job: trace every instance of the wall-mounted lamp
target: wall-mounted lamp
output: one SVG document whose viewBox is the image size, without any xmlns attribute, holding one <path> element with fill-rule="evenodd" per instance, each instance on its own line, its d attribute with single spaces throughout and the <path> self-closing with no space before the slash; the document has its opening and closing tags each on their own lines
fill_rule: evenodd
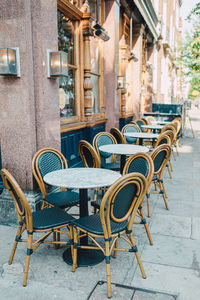
<svg viewBox="0 0 200 300">
<path fill-rule="evenodd" d="M 20 65 L 19 52 L 19 48 L 1 48 L 0 51 L 0 75 L 6 76 L 9 75 L 13 76 L 20 77 Z"/>
<path fill-rule="evenodd" d="M 48 76 L 49 78 L 62 77 L 68 76 L 68 55 L 66 52 L 62 51 L 52 51 L 48 50 Z"/>
<path fill-rule="evenodd" d="M 102 26 L 100 24 L 96 23 L 93 28 L 95 29 L 95 35 L 102 39 L 104 41 L 108 41 L 110 38 L 107 33 L 106 33 L 104 28 L 102 28 Z"/>
<path fill-rule="evenodd" d="M 128 58 L 129 61 L 132 60 L 135 62 L 139 61 L 138 60 L 138 59 L 132 51 L 130 54 L 129 60 Z"/>
<path fill-rule="evenodd" d="M 126 87 L 126 80 L 125 76 L 120 75 L 118 76 L 117 77 L 117 89 L 125 89 Z"/>
</svg>

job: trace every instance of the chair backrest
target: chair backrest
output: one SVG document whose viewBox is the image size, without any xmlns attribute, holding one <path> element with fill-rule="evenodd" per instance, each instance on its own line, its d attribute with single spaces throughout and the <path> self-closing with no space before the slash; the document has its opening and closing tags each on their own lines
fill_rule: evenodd
<svg viewBox="0 0 200 300">
<path fill-rule="evenodd" d="M 125 138 L 118 128 L 113 127 L 113 128 L 110 129 L 110 133 L 114 136 L 118 144 L 122 144 L 126 143 L 126 139 Z"/>
<path fill-rule="evenodd" d="M 10 173 L 8 170 L 4 169 L 1 170 L 1 175 L 3 180 L 4 186 L 9 192 L 13 198 L 19 222 L 22 222 L 24 216 L 25 218 L 26 216 L 26 223 L 27 227 L 26 229 L 32 233 L 33 229 L 32 214 L 31 209 L 25 196 L 19 185 L 15 179 Z"/>
<path fill-rule="evenodd" d="M 145 130 L 142 126 L 143 125 L 147 125 L 146 121 L 143 119 L 135 119 L 134 121 L 140 128 L 143 133 Z"/>
<path fill-rule="evenodd" d="M 101 162 L 102 167 L 105 163 L 105 160 L 112 157 L 113 161 L 116 157 L 117 156 L 109 153 L 101 152 L 100 154 L 99 147 L 103 145 L 113 144 L 117 144 L 117 142 L 113 135 L 107 132 L 101 132 L 97 134 L 96 134 L 93 140 L 93 145 L 97 153 L 100 156 Z"/>
<path fill-rule="evenodd" d="M 170 130 L 174 131 L 175 134 L 176 132 L 176 131 L 173 125 L 169 124 L 165 124 L 167 125 L 163 126 L 163 128 L 162 128 L 160 133 L 162 133 L 168 130 Z"/>
<path fill-rule="evenodd" d="M 168 162 L 171 155 L 171 146 L 166 144 L 161 144 L 163 145 L 160 145 L 151 152 L 150 155 L 153 161 L 154 165 L 154 174 L 158 175 L 161 177 L 166 165 Z"/>
<path fill-rule="evenodd" d="M 131 156 L 130 156 L 125 165 L 123 171 L 123 175 L 131 173 L 136 172 L 143 174 L 147 180 L 147 189 L 149 186 L 153 178 L 154 170 L 154 165 L 151 157 L 146 153 L 139 152 L 135 154 Z"/>
<path fill-rule="evenodd" d="M 105 238 L 109 239 L 111 235 L 111 223 L 113 222 L 116 229 L 124 225 L 127 226 L 128 230 L 132 231 L 133 222 L 139 206 L 142 202 L 146 193 L 147 184 L 145 178 L 142 174 L 138 173 L 131 173 L 123 176 L 118 180 L 108 189 L 103 198 L 101 203 L 100 210 L 100 216 Z"/>
<path fill-rule="evenodd" d="M 130 123 L 126 125 L 122 128 L 122 131 L 121 129 L 122 134 L 130 132 L 141 132 L 141 131 L 140 127 L 136 124 L 132 123 Z M 132 143 L 139 144 L 139 138 L 137 138 L 125 137 L 127 142 L 127 143 L 132 144 Z"/>
<path fill-rule="evenodd" d="M 174 119 L 172 122 L 171 121 L 172 125 L 175 124 L 176 126 L 176 139 L 178 135 L 179 136 L 180 131 L 181 127 L 181 119 L 179 118 Z"/>
<path fill-rule="evenodd" d="M 165 134 L 165 135 L 169 136 L 171 143 L 172 146 L 174 144 L 175 136 L 175 131 L 171 130 L 166 130 L 166 131 L 161 134 Z"/>
<path fill-rule="evenodd" d="M 78 146 L 78 150 L 81 158 L 83 162 L 85 167 L 95 168 L 99 168 L 101 167 L 101 163 L 100 158 L 97 153 L 93 146 L 88 142 L 84 140 L 80 140 Z"/>
<path fill-rule="evenodd" d="M 171 146 L 171 140 L 169 136 L 169 135 L 166 134 L 166 132 L 161 133 L 158 137 L 157 140 L 154 145 L 154 149 L 155 148 L 162 144 L 167 144 Z"/>
<path fill-rule="evenodd" d="M 156 118 L 152 116 L 145 116 L 145 118 L 148 122 L 152 124 L 152 123 L 156 123 Z"/>
<path fill-rule="evenodd" d="M 67 162 L 65 158 L 61 152 L 55 149 L 51 148 L 43 148 L 36 152 L 32 160 L 32 171 L 35 178 L 41 191 L 43 198 L 46 198 L 47 192 L 46 194 L 45 184 L 43 180 L 43 178 L 47 173 L 58 170 L 63 169 L 68 167 Z"/>
</svg>

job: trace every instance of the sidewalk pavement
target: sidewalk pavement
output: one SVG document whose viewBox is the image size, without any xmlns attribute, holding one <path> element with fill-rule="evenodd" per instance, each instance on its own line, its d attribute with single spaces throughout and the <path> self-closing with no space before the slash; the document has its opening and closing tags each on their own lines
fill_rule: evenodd
<svg viewBox="0 0 200 300">
<path fill-rule="evenodd" d="M 195 138 L 192 137 L 189 121 L 187 124 L 188 128 L 185 132 L 185 136 L 181 141 L 181 145 L 176 161 L 172 161 L 174 170 L 172 174 L 173 180 L 169 179 L 169 174 L 165 172 L 165 183 L 168 196 L 169 212 L 165 208 L 164 203 L 161 195 L 151 195 L 151 218 L 147 219 L 154 244 L 150 247 L 143 225 L 135 225 L 134 234 L 144 268 L 148 279 L 142 279 L 133 253 L 118 253 L 117 260 L 111 259 L 111 281 L 122 285 L 116 286 L 112 285 L 113 300 L 174 300 L 200 300 L 200 178 L 200 123 L 199 110 L 193 109 L 190 113 L 193 127 L 195 134 Z M 44 300 L 48 299 L 101 300 L 107 299 L 106 294 L 106 284 L 95 286 L 98 281 L 106 281 L 105 261 L 98 265 L 91 267 L 78 268 L 75 273 L 71 273 L 71 267 L 63 262 L 62 255 L 64 247 L 54 251 L 53 246 L 41 245 L 31 257 L 28 281 L 27 287 L 22 287 L 23 274 L 26 252 L 25 242 L 18 245 L 12 266 L 7 264 L 16 232 L 16 227 L 0 225 L 1 244 L 0 249 L 0 299 L 17 300 L 33 300 L 37 299 Z M 146 201 L 143 207 L 146 211 Z"/>
</svg>

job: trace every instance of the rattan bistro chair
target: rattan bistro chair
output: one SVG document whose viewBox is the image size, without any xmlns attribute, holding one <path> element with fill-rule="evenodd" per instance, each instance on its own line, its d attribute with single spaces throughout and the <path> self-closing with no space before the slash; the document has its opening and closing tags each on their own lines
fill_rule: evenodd
<svg viewBox="0 0 200 300">
<path fill-rule="evenodd" d="M 156 118 L 152 116 L 145 116 L 144 120 L 145 118 L 150 124 L 155 123 L 156 123 Z"/>
<path fill-rule="evenodd" d="M 125 138 L 118 128 L 116 128 L 114 127 L 110 129 L 110 133 L 114 136 L 118 144 L 124 144 L 126 143 L 126 139 Z"/>
<path fill-rule="evenodd" d="M 107 132 L 101 132 L 97 134 L 96 134 L 93 140 L 93 145 L 96 151 L 100 158 L 101 162 L 101 167 L 107 169 L 118 171 L 120 170 L 120 163 L 116 162 L 116 158 L 117 156 L 113 154 L 102 152 L 99 151 L 99 147 L 103 145 L 113 144 L 117 144 L 117 142 L 113 135 Z M 107 163 L 107 159 L 109 159 L 112 161 L 108 162 Z"/>
<path fill-rule="evenodd" d="M 167 135 L 168 132 L 167 131 L 162 133 L 161 133 L 158 138 L 154 146 L 154 148 L 156 148 L 160 145 L 163 144 L 167 144 L 171 146 L 171 140 L 169 136 L 169 135 Z M 169 175 L 170 179 L 172 179 L 172 175 L 171 172 L 173 169 L 172 170 L 172 165 L 170 160 L 169 158 L 169 162 L 166 165 Z M 169 134 L 172 132 L 173 131 L 169 131 Z M 171 167 L 171 171 L 170 169 Z"/>
<path fill-rule="evenodd" d="M 17 232 L 16 236 L 10 257 L 9 264 L 13 264 L 12 263 L 18 243 L 19 242 L 27 242 L 27 250 L 25 267 L 24 271 L 24 275 L 23 286 L 27 285 L 28 274 L 31 254 L 43 243 L 52 244 L 56 245 L 57 244 L 67 244 L 67 241 L 47 241 L 46 238 L 50 236 L 51 233 L 55 232 L 60 234 L 61 233 L 65 234 L 71 241 L 72 235 L 72 227 L 69 228 L 70 232 L 64 232 L 63 229 L 69 227 L 71 221 L 75 220 L 74 218 L 66 213 L 61 209 L 57 207 L 45 208 L 47 209 L 32 212 L 27 200 L 23 192 L 18 184 L 14 178 L 6 169 L 2 169 L 1 173 L 5 188 L 9 191 L 14 201 L 15 206 L 19 223 Z M 26 231 L 27 235 L 27 239 L 23 239 L 22 234 Z M 34 234 L 37 233 L 37 239 L 33 241 Z M 40 237 L 38 237 L 38 233 L 44 234 Z"/>
<path fill-rule="evenodd" d="M 137 172 L 143 174 L 145 177 L 147 181 L 147 191 L 146 195 L 147 199 L 147 204 L 148 216 L 150 216 L 150 195 L 149 188 L 151 184 L 153 178 L 154 170 L 154 166 L 153 162 L 151 158 L 148 154 L 139 152 L 131 156 L 127 161 L 124 167 L 123 171 L 123 175 L 128 174 L 133 172 Z M 139 207 L 138 212 L 136 216 L 140 218 L 140 222 L 134 223 L 137 224 L 143 224 L 145 228 L 150 244 L 153 245 L 153 243 L 149 230 L 147 223 L 146 225 L 146 220 L 143 211 L 143 203 L 141 203 Z"/>
<path fill-rule="evenodd" d="M 114 251 L 114 259 L 117 255 L 117 251 L 121 251 L 122 253 L 125 251 L 134 253 L 140 268 L 143 278 L 147 278 L 143 268 L 133 236 L 133 223 L 136 214 L 143 200 L 146 193 L 146 179 L 142 174 L 136 173 L 131 173 L 122 177 L 113 184 L 106 192 L 102 200 L 100 208 L 100 213 L 78 219 L 73 222 L 74 243 L 73 252 L 73 262 L 72 271 L 75 271 L 77 266 L 77 248 L 88 249 L 95 250 L 97 249 L 102 251 L 105 257 L 107 282 L 107 295 L 110 299 L 112 295 L 111 290 L 111 278 L 110 265 L 112 252 Z M 93 242 L 93 246 L 83 246 L 79 245 L 79 237 L 85 235 Z M 118 246 L 118 239 L 121 238 L 129 244 L 130 249 L 120 248 Z M 98 238 L 102 238 L 102 244 L 99 243 Z"/>
<path fill-rule="evenodd" d="M 84 165 L 84 167 L 89 168 L 101 168 L 101 163 L 100 158 L 97 153 L 93 146 L 88 142 L 84 140 L 80 140 L 78 145 L 78 149 L 79 153 Z M 99 189 L 94 189 L 94 201 L 96 202 L 97 197 Z"/>
<path fill-rule="evenodd" d="M 32 160 L 32 171 L 35 178 L 41 191 L 43 199 L 43 203 L 42 208 L 46 206 L 57 206 L 63 209 L 67 208 L 68 209 L 75 205 L 79 204 L 79 193 L 69 190 L 61 189 L 61 191 L 47 194 L 46 187 L 43 178 L 47 173 L 58 170 L 62 169 L 67 168 L 67 163 L 65 158 L 58 150 L 51 148 L 44 148 L 35 153 Z"/>
<path fill-rule="evenodd" d="M 156 188 L 157 184 L 158 184 L 160 191 L 158 192 L 157 191 L 153 192 L 151 190 L 151 193 L 159 193 L 162 194 L 164 202 L 165 202 L 166 209 L 168 210 L 168 204 L 166 199 L 167 197 L 166 190 L 164 184 L 163 177 L 163 173 L 171 155 L 171 146 L 166 144 L 162 144 L 153 150 L 150 154 L 151 157 L 154 163 L 154 176 L 152 182 L 154 182 Z"/>
<path fill-rule="evenodd" d="M 121 129 L 122 134 L 127 133 L 134 132 L 138 133 L 136 132 L 141 132 L 141 130 L 139 126 L 136 124 L 130 123 L 126 125 L 122 128 L 122 131 Z M 139 143 L 139 138 L 125 137 L 126 138 L 126 142 L 129 144 L 134 144 L 138 145 Z"/>
</svg>

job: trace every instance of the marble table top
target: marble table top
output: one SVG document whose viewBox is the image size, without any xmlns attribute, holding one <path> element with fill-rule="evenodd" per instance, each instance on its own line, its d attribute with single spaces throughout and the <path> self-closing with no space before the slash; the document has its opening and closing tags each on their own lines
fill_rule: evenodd
<svg viewBox="0 0 200 300">
<path fill-rule="evenodd" d="M 158 120 L 157 122 L 151 122 L 151 125 L 167 125 L 172 123 L 169 121 L 163 121 L 159 120 L 161 121 Z"/>
<path fill-rule="evenodd" d="M 138 138 L 150 139 L 154 139 L 158 138 L 159 134 L 152 133 L 140 132 L 128 132 L 123 134 L 125 135 L 123 136 Z"/>
<path fill-rule="evenodd" d="M 140 125 L 144 128 L 151 129 L 160 129 L 160 130 L 165 126 L 163 125 L 155 124 L 151 124 L 149 125 Z"/>
<path fill-rule="evenodd" d="M 106 187 L 112 185 L 115 181 L 121 177 L 121 174 L 117 172 L 105 169 L 97 168 L 67 168 L 69 169 L 64 169 L 51 172 L 45 175 L 43 179 L 48 184 L 54 186 L 68 188 L 75 188 L 82 189 Z"/>
<path fill-rule="evenodd" d="M 140 152 L 148 152 L 149 150 L 149 148 L 144 146 L 135 145 L 125 144 L 111 144 L 107 145 L 104 145 L 99 147 L 100 152 L 104 152 L 109 153 L 121 155 L 129 155 L 134 154 Z"/>
</svg>

